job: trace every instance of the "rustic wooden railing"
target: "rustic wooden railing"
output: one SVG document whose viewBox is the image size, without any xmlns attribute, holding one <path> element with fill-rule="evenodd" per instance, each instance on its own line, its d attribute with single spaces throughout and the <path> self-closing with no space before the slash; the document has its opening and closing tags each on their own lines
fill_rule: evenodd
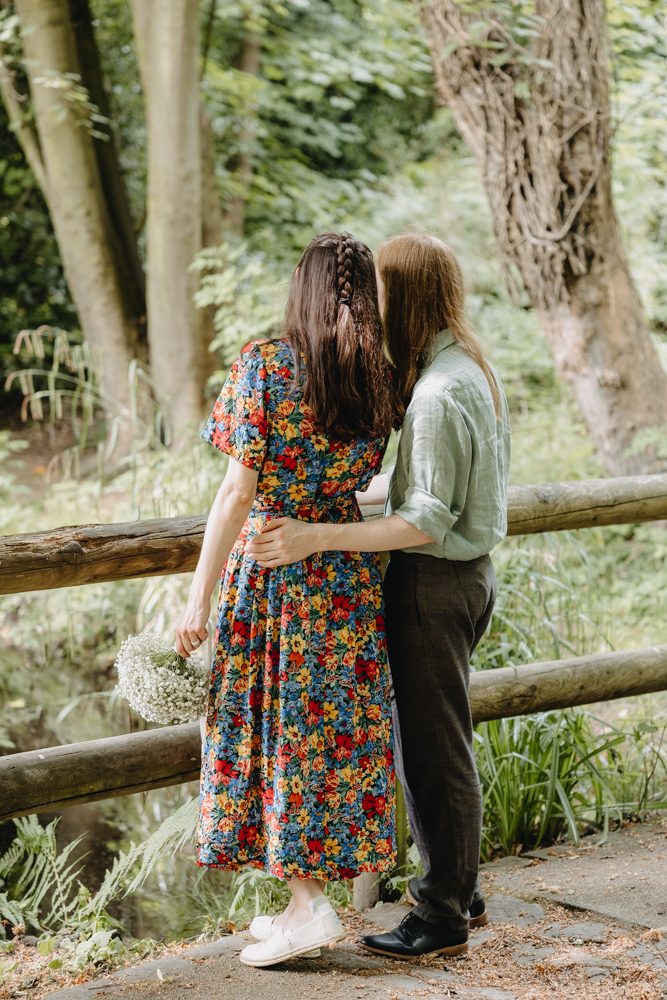
<svg viewBox="0 0 667 1000">
<path fill-rule="evenodd" d="M 189 724 L 0 757 L 0 820 L 170 785 L 198 778 L 201 751 L 198 724 Z M 119 524 L 84 526 L 0 538 L 0 593 L 5 594 L 188 571 L 195 567 L 202 541 L 206 517 L 180 517 Z M 667 689 L 667 645 L 480 672 L 471 677 L 471 707 L 475 722 L 591 703 Z M 508 508 L 508 535 L 667 519 L 667 475 L 511 487 Z"/>
<path fill-rule="evenodd" d="M 198 779 L 201 755 L 200 733 L 198 722 L 127 735 L 55 747 L 0 757 L 0 821 L 13 817 L 152 789 Z M 653 647 L 479 672 L 471 676 L 470 700 L 474 722 L 528 714 L 667 689 L 667 644 Z"/>
<path fill-rule="evenodd" d="M 0 594 L 18 593 L 140 577 L 186 572 L 195 569 L 201 547 L 206 521 L 206 516 L 155 519 L 106 525 L 77 526 L 27 534 L 0 537 Z M 510 488 L 508 503 L 508 535 L 516 535 L 667 519 L 667 477 L 662 475 L 543 484 Z"/>
</svg>

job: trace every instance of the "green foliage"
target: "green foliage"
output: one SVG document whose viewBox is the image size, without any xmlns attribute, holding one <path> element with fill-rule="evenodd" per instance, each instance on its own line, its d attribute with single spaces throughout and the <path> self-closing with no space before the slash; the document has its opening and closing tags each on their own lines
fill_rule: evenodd
<svg viewBox="0 0 667 1000">
<path fill-rule="evenodd" d="M 197 255 L 191 269 L 203 272 L 199 290 L 195 296 L 195 304 L 200 308 L 216 306 L 214 325 L 216 335 L 208 350 L 218 351 L 225 369 L 232 364 L 242 346 L 249 341 L 275 334 L 283 315 L 287 289 L 285 281 L 271 273 L 264 253 L 250 253 L 246 241 L 234 247 L 227 242 L 216 248 L 206 248 Z M 219 385 L 224 379 L 225 372 L 221 369 L 212 376 L 211 383 Z"/>
<path fill-rule="evenodd" d="M 0 360 L 6 373 L 13 361 L 12 352 L 15 337 L 23 327 L 34 329 L 45 323 L 68 326 L 76 325 L 76 317 L 65 281 L 53 231 L 43 198 L 13 134 L 9 129 L 4 107 L 0 102 Z"/>
<path fill-rule="evenodd" d="M 571 532 L 560 532 L 504 542 L 494 559 L 498 581 L 498 596 L 487 635 L 473 657 L 474 669 L 486 669 L 605 651 L 613 646 L 604 633 L 601 611 L 592 597 L 594 587 L 589 556 L 580 541 Z"/>
<path fill-rule="evenodd" d="M 434 150 L 428 126 L 435 110 L 431 94 L 431 68 L 415 9 L 397 0 L 294 0 L 285 4 L 255 3 L 217 5 L 205 74 L 204 99 L 212 121 L 219 156 L 217 170 L 224 200 L 242 192 L 236 173 L 239 153 L 250 153 L 254 159 L 252 183 L 246 210 L 246 233 L 254 250 L 270 248 L 271 258 L 291 262 L 316 231 L 342 225 L 344 218 L 363 216 L 379 178 Z M 237 69 L 242 36 L 252 30 L 259 37 L 261 48 L 260 74 L 255 78 Z"/>
<path fill-rule="evenodd" d="M 79 943 L 70 942 L 71 964 L 77 967 L 101 963 L 125 951 L 116 932 L 123 926 L 106 911 L 109 904 L 120 895 L 137 891 L 162 861 L 193 841 L 197 823 L 198 799 L 188 799 L 173 815 L 167 818 L 153 835 L 136 847 L 133 843 L 127 852 L 120 851 L 94 895 L 80 881 L 74 886 L 82 867 L 82 857 L 70 860 L 85 834 L 68 843 L 59 853 L 56 843 L 57 818 L 44 829 L 35 816 L 13 820 L 17 830 L 16 838 L 0 860 L 0 920 L 14 925 L 24 924 L 49 933 L 40 941 L 40 952 L 46 956 L 52 949 L 52 941 L 48 934 L 65 933 L 78 937 Z M 5 936 L 4 925 L 0 922 L 1 934 Z"/>
<path fill-rule="evenodd" d="M 68 860 L 83 837 L 76 838 L 58 854 L 55 833 L 58 819 L 54 820 L 44 829 L 34 816 L 14 820 L 17 830 L 17 835 L 10 849 L 0 860 L 0 878 L 6 881 L 8 885 L 6 909 L 11 913 L 18 907 L 21 918 L 14 923 L 28 923 L 40 930 L 68 925 L 77 906 L 78 898 L 74 890 L 74 883 L 80 871 L 80 859 Z M 46 908 L 46 915 L 41 915 L 42 904 L 48 893 L 51 901 Z"/>
<path fill-rule="evenodd" d="M 28 492 L 27 488 L 19 486 L 16 481 L 16 474 L 23 464 L 20 460 L 14 457 L 24 451 L 28 446 L 28 442 L 11 437 L 11 432 L 4 430 L 0 432 L 0 501 L 2 505 L 2 513 L 0 517 L 0 531 L 4 520 L 9 520 L 18 513 L 16 501 Z"/>
<path fill-rule="evenodd" d="M 633 439 L 631 447 L 627 451 L 627 455 L 642 455 L 649 447 L 655 459 L 663 459 L 663 472 L 667 465 L 667 425 L 662 425 L 645 428 L 637 433 Z"/>
<path fill-rule="evenodd" d="M 108 133 L 100 131 L 96 126 L 101 124 L 110 125 L 110 120 L 101 114 L 100 109 L 90 101 L 88 91 L 81 84 L 81 76 L 74 73 L 62 73 L 54 70 L 50 70 L 40 77 L 35 78 L 35 84 L 48 89 L 60 91 L 63 99 L 60 103 L 55 103 L 52 107 L 55 123 L 59 124 L 69 118 L 73 120 L 75 127 L 84 127 L 93 138 L 103 141 L 111 141 Z"/>
<path fill-rule="evenodd" d="M 651 711 L 650 706 L 645 704 L 635 717 L 625 724 L 608 725 L 608 731 L 616 737 L 622 737 L 617 746 L 609 751 L 610 762 L 606 781 L 616 808 L 626 818 L 644 821 L 650 809 L 667 808 L 667 746 L 665 742 L 667 722 L 659 720 L 657 713 Z"/>
<path fill-rule="evenodd" d="M 608 830 L 610 821 L 645 819 L 649 810 L 667 807 L 667 754 L 665 745 L 666 723 L 657 723 L 645 709 L 625 726 L 609 724 L 578 708 L 520 718 L 499 720 L 480 724 L 475 734 L 477 763 L 483 790 L 483 857 L 486 861 L 494 854 L 509 855 L 548 844 L 565 836 L 578 844 L 581 830 Z"/>
<path fill-rule="evenodd" d="M 667 37 L 665 33 L 665 4 L 659 0 L 612 0 L 608 8 L 614 67 L 613 105 L 615 118 L 613 175 L 614 197 L 628 251 L 633 276 L 638 286 L 644 308 L 655 331 L 664 334 L 667 330 L 667 106 L 665 99 L 667 88 Z"/>
<path fill-rule="evenodd" d="M 499 851 L 505 856 L 539 846 L 543 842 L 552 843 L 565 832 L 578 844 L 581 823 L 592 814 L 593 822 L 602 822 L 606 811 L 615 805 L 612 792 L 605 781 L 609 755 L 613 748 L 624 741 L 624 734 L 594 734 L 589 715 L 578 710 L 568 710 L 521 718 L 485 722 L 476 728 L 476 757 L 483 793 L 484 807 L 482 856 L 488 860 L 492 851 Z"/>
</svg>

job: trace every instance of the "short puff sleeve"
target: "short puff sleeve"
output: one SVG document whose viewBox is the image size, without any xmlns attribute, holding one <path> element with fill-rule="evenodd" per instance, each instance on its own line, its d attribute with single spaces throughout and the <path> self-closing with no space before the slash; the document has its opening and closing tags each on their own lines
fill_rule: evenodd
<svg viewBox="0 0 667 1000">
<path fill-rule="evenodd" d="M 202 438 L 246 467 L 259 471 L 264 461 L 267 447 L 268 399 L 267 373 L 260 342 L 253 342 L 243 349 L 231 369 L 220 394 L 201 434 Z"/>
</svg>

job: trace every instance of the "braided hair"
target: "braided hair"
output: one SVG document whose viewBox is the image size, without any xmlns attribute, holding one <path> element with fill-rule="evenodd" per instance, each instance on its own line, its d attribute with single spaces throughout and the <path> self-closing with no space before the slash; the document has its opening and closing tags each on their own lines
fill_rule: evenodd
<svg viewBox="0 0 667 1000">
<path fill-rule="evenodd" d="M 353 268 L 355 241 L 353 236 L 348 233 L 341 233 L 337 249 L 337 289 L 338 299 L 341 304 L 350 305 L 352 293 Z"/>
<path fill-rule="evenodd" d="M 384 353 L 383 332 L 378 306 L 375 267 L 370 249 L 348 233 L 323 233 L 314 239 L 305 250 L 293 277 L 287 307 L 283 335 L 291 342 L 295 363 L 295 386 L 305 379 L 304 402 L 310 409 L 317 425 L 333 439 L 348 441 L 358 437 L 382 437 L 389 433 L 393 422 L 390 368 Z"/>
</svg>

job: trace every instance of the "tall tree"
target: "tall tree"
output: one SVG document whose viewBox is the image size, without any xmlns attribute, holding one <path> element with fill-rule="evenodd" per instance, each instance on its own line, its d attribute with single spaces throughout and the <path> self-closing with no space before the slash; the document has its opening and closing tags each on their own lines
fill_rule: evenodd
<svg viewBox="0 0 667 1000">
<path fill-rule="evenodd" d="M 257 128 L 256 113 L 252 107 L 245 107 L 242 124 L 238 134 L 238 152 L 228 162 L 227 167 L 231 174 L 230 184 L 233 188 L 233 193 L 226 206 L 223 223 L 225 229 L 235 235 L 242 236 L 244 231 L 246 205 L 251 185 L 253 158 L 252 147 L 255 141 Z M 240 40 L 238 68 L 241 72 L 257 78 L 260 71 L 261 49 L 261 37 L 247 16 L 244 20 L 244 31 Z"/>
<path fill-rule="evenodd" d="M 147 264 L 147 314 L 152 377 L 159 399 L 170 414 L 176 433 L 200 419 L 203 403 L 202 368 L 207 360 L 203 354 L 200 319 L 193 302 L 198 276 L 187 269 L 202 246 L 202 207 L 199 88 L 200 72 L 200 33 L 198 0 L 132 0 L 133 20 L 144 93 L 148 131 Z"/>
<path fill-rule="evenodd" d="M 536 18 L 523 9 L 500 4 L 475 11 L 452 0 L 427 0 L 420 9 L 432 56 L 439 96 L 451 109 L 459 129 L 476 158 L 490 201 L 495 231 L 511 288 L 518 274 L 539 316 L 559 369 L 571 387 L 607 471 L 613 476 L 660 470 L 651 444 L 640 454 L 628 454 L 638 431 L 667 426 L 667 381 L 644 318 L 618 230 L 611 188 L 609 77 L 604 0 L 536 0 Z"/>
<path fill-rule="evenodd" d="M 116 145 L 117 137 L 111 122 L 111 108 L 104 82 L 100 56 L 93 27 L 89 0 L 69 0 L 72 28 L 74 32 L 83 86 L 86 90 L 90 100 L 99 110 L 102 121 L 96 123 L 97 130 L 108 137 L 107 141 L 96 141 L 95 147 L 103 189 L 110 216 L 127 269 L 127 296 L 131 297 L 135 316 L 144 318 L 138 331 L 143 346 L 146 339 L 145 316 L 146 310 L 145 291 L 146 285 L 143 267 L 138 250 L 134 221 L 131 216 L 128 198 L 120 168 Z"/>
<path fill-rule="evenodd" d="M 20 20 L 26 66 L 36 125 L 36 134 L 26 120 L 21 99 L 6 68 L 3 77 L 3 97 L 12 123 L 48 204 L 67 280 L 84 334 L 95 350 L 102 370 L 102 385 L 110 407 L 129 404 L 127 376 L 128 362 L 139 351 L 144 302 L 104 190 L 96 144 L 105 138 L 96 127 L 101 116 L 81 84 L 82 69 L 68 0 L 16 0 L 16 10 Z M 93 74 L 94 53 L 90 54 L 87 72 Z"/>
<path fill-rule="evenodd" d="M 215 166 L 216 157 L 215 140 L 210 119 L 203 105 L 200 104 L 201 192 L 201 244 L 202 248 L 217 247 L 222 243 L 225 231 L 225 222 L 218 187 Z M 216 307 L 212 305 L 199 308 L 199 322 L 198 377 L 203 392 L 210 376 L 219 368 L 219 358 L 209 348 L 216 336 L 214 323 Z"/>
</svg>

